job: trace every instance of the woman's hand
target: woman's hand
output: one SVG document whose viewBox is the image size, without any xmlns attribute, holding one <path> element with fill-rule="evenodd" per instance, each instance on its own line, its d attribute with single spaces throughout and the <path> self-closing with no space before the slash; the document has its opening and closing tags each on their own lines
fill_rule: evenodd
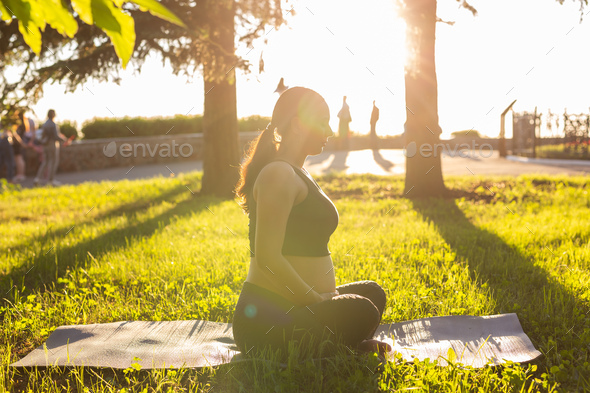
<svg viewBox="0 0 590 393">
<path fill-rule="evenodd" d="M 336 289 L 334 292 L 321 293 L 319 294 L 322 300 L 321 301 L 329 300 L 336 296 L 340 295 Z"/>
</svg>

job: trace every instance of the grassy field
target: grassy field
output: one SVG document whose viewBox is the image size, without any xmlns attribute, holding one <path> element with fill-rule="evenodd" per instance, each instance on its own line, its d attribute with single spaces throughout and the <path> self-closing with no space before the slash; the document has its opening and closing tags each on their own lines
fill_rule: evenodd
<svg viewBox="0 0 590 393">
<path fill-rule="evenodd" d="M 376 356 L 342 355 L 319 363 L 293 352 L 286 368 L 265 361 L 197 370 L 184 369 L 100 371 L 90 368 L 43 368 L 21 372 L 7 366 L 43 343 L 54 329 L 62 325 L 100 323 L 127 320 L 164 320 L 197 319 L 230 322 L 248 264 L 247 218 L 235 202 L 196 196 L 190 191 L 199 189 L 200 173 L 165 179 L 93 183 L 55 188 L 16 190 L 3 186 L 0 195 L 0 341 L 0 391 L 104 392 L 337 391 L 590 391 L 590 187 L 587 177 L 447 178 L 447 186 L 456 190 L 457 198 L 414 201 L 402 197 L 403 178 L 330 175 L 317 180 L 333 199 L 340 213 L 340 224 L 330 243 L 338 284 L 366 279 L 377 280 L 386 290 L 388 301 L 383 323 L 446 315 L 484 315 L 515 312 L 536 348 L 545 354 L 533 364 L 474 370 L 454 364 L 441 368 L 431 361 L 381 364 Z"/>
<path fill-rule="evenodd" d="M 586 150 L 585 150 L 583 145 L 573 146 L 566 146 L 566 144 L 559 144 L 555 145 L 547 145 L 537 146 L 536 151 L 536 158 L 570 159 L 583 160 L 589 160 L 590 156 Z"/>
</svg>

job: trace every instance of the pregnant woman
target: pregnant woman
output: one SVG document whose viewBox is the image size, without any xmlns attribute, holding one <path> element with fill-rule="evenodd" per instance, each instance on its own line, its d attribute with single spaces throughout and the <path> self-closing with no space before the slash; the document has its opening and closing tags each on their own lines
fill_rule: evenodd
<svg viewBox="0 0 590 393">
<path fill-rule="evenodd" d="M 303 167 L 306 156 L 320 154 L 333 133 L 329 125 L 329 109 L 323 98 L 313 90 L 301 87 L 295 87 L 283 92 L 275 106 L 271 122 L 251 146 L 248 156 L 241 169 L 241 178 L 236 191 L 244 210 L 249 216 L 249 234 L 251 257 L 249 271 L 234 312 L 233 331 L 236 344 L 243 353 L 248 353 L 254 348 L 261 349 L 267 346 L 285 353 L 289 341 L 296 340 L 313 348 L 321 348 L 321 344 L 340 342 L 359 351 L 377 351 L 381 354 L 392 349 L 388 344 L 372 339 L 380 320 L 387 300 L 383 289 L 373 281 L 354 282 L 336 287 L 333 262 L 328 247 L 330 237 L 337 227 L 339 218 L 337 208 Z"/>
</svg>

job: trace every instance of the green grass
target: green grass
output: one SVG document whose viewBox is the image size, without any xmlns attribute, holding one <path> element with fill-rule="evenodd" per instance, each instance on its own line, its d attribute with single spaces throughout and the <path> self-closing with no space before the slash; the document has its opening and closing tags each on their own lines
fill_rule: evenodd
<svg viewBox="0 0 590 393">
<path fill-rule="evenodd" d="M 569 147 L 564 144 L 557 144 L 555 145 L 547 145 L 537 146 L 536 150 L 536 154 L 537 158 L 569 159 L 586 160 L 590 160 L 590 154 L 588 153 L 588 149 L 584 149 L 584 146 L 571 146 Z"/>
<path fill-rule="evenodd" d="M 347 354 L 318 361 L 292 351 L 286 369 L 276 363 L 259 361 L 199 370 L 106 370 L 54 367 L 20 371 L 7 367 L 47 340 L 52 331 L 62 325 L 102 323 L 124 320 L 163 320 L 196 319 L 230 322 L 248 266 L 247 218 L 235 202 L 195 196 L 190 190 L 199 190 L 200 173 L 165 179 L 93 183 L 71 186 L 17 190 L 2 184 L 0 196 L 0 341 L 0 391 L 142 392 L 229 391 L 546 391 L 590 390 L 590 188 L 587 177 L 449 177 L 446 184 L 457 191 L 457 199 L 405 200 L 402 177 L 351 176 L 332 175 L 317 179 L 339 210 L 340 224 L 330 243 L 338 284 L 367 279 L 379 281 L 389 297 L 382 323 L 445 315 L 484 315 L 515 312 L 536 348 L 545 354 L 533 364 L 474 370 L 456 364 L 439 368 L 433 361 L 381 364 L 376 356 L 354 356 Z"/>
</svg>

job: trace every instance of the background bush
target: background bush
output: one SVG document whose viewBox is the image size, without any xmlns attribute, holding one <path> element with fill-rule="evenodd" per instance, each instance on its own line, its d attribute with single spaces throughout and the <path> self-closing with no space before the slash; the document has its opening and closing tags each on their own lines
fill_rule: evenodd
<svg viewBox="0 0 590 393">
<path fill-rule="evenodd" d="M 65 121 L 59 124 L 59 129 L 63 135 L 64 134 L 68 139 L 70 136 L 75 135 L 75 139 L 79 138 L 80 136 L 78 132 L 76 122 Z"/>
<path fill-rule="evenodd" d="M 264 130 L 269 123 L 270 123 L 271 119 L 270 117 L 265 117 L 257 115 L 253 115 L 248 117 L 242 118 L 238 120 L 239 126 L 239 131 L 242 132 Z"/>
<path fill-rule="evenodd" d="M 177 115 L 169 118 L 157 117 L 153 118 L 133 117 L 127 117 L 119 119 L 105 118 L 96 118 L 84 124 L 82 130 L 85 139 L 113 138 L 118 137 L 149 136 L 181 134 L 198 133 L 202 132 L 202 115 L 190 116 Z M 239 119 L 239 131 L 254 131 L 264 129 L 270 121 L 270 118 L 257 115 Z"/>
<path fill-rule="evenodd" d="M 456 131 L 451 133 L 452 138 L 464 137 L 466 136 L 474 138 L 481 138 L 481 137 L 480 133 L 476 130 L 464 130 L 460 131 Z"/>
</svg>

